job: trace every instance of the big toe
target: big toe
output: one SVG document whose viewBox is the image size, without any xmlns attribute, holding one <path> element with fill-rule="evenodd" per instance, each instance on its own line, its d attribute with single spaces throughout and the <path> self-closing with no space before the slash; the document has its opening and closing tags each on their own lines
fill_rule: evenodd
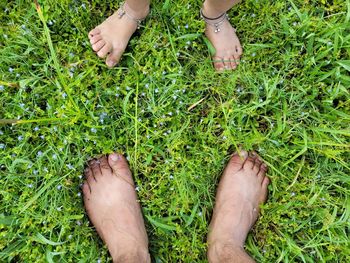
<svg viewBox="0 0 350 263">
<path fill-rule="evenodd" d="M 245 162 L 248 157 L 248 152 L 247 152 L 243 150 L 239 152 L 234 154 L 233 154 L 228 164 L 227 165 L 226 170 L 231 173 L 235 173 L 242 169 L 243 166 Z"/>
<path fill-rule="evenodd" d="M 129 166 L 126 159 L 121 154 L 113 153 L 108 156 L 108 162 L 111 168 L 112 168 L 113 174 L 117 176 L 125 181 L 131 185 L 134 186 L 134 183 L 132 177 L 131 170 L 130 172 Z"/>
</svg>

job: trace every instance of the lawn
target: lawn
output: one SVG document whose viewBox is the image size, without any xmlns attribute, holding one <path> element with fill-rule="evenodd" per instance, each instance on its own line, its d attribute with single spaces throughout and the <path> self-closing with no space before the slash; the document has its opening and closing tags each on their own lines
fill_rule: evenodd
<svg viewBox="0 0 350 263">
<path fill-rule="evenodd" d="M 214 201 L 216 186 L 229 155 L 239 147 L 258 151 L 269 167 L 271 181 L 268 203 L 262 207 L 262 216 L 247 239 L 246 250 L 259 262 L 350 262 L 350 102 L 350 58 L 350 0 L 244 1 L 229 13 L 243 45 L 244 55 L 237 71 L 218 74 L 213 70 L 210 59 L 210 48 L 202 34 L 204 23 L 199 18 L 200 0 L 152 1 L 152 13 L 132 40 L 119 66 L 111 70 L 91 50 L 87 36 L 88 31 L 116 10 L 119 2 L 110 0 L 40 0 L 41 13 L 37 11 L 33 0 L 0 1 L 0 262 L 111 262 L 107 250 L 90 224 L 83 207 L 81 191 L 82 172 L 89 158 L 114 151 L 122 152 L 128 159 L 133 172 L 150 239 L 150 250 L 154 262 L 206 262 L 206 236 Z"/>
</svg>

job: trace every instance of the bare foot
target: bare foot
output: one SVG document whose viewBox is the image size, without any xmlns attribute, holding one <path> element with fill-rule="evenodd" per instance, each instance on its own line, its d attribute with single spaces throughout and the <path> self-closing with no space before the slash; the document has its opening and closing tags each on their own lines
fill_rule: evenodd
<svg viewBox="0 0 350 263">
<path fill-rule="evenodd" d="M 246 238 L 251 228 L 255 223 L 259 214 L 259 205 L 266 201 L 268 189 L 269 179 L 265 175 L 268 167 L 263 163 L 260 157 L 255 153 L 249 157 L 247 152 L 242 151 L 240 156 L 236 154 L 232 156 L 223 174 L 218 187 L 213 215 L 209 229 L 208 242 L 209 246 L 208 251 L 209 262 L 238 262 L 254 262 L 246 253 L 243 248 Z"/>
<path fill-rule="evenodd" d="M 239 39 L 236 34 L 235 30 L 227 19 L 224 19 L 222 24 L 220 26 L 220 32 L 216 32 L 213 26 L 206 23 L 205 35 L 209 40 L 214 47 L 216 51 L 213 57 L 213 62 L 215 69 L 219 71 L 228 70 L 232 70 L 236 69 L 237 65 L 239 64 L 240 58 L 242 54 L 242 48 Z M 219 13 L 208 5 L 207 2 L 204 2 L 203 7 L 203 14 L 208 17 L 217 17 L 222 14 Z M 218 19 L 218 21 L 211 21 L 216 23 L 222 19 Z"/>
<path fill-rule="evenodd" d="M 119 61 L 126 48 L 130 38 L 136 30 L 139 24 L 133 19 L 143 19 L 148 15 L 149 11 L 149 6 L 144 8 L 140 8 L 140 10 L 132 10 L 125 2 L 124 9 L 127 14 L 120 17 L 119 12 L 121 11 L 121 7 L 119 10 L 109 17 L 101 24 L 89 32 L 88 36 L 93 49 L 101 59 L 106 57 L 106 62 L 107 66 L 111 68 L 115 66 Z"/>
<path fill-rule="evenodd" d="M 96 160 L 91 161 L 85 171 L 86 180 L 83 185 L 84 202 L 87 213 L 91 221 L 101 238 L 106 243 L 114 262 L 150 262 L 150 257 L 148 251 L 148 240 L 143 218 L 136 194 L 131 172 L 125 159 L 122 155 L 116 154 L 112 154 L 107 157 L 104 156 Z"/>
</svg>

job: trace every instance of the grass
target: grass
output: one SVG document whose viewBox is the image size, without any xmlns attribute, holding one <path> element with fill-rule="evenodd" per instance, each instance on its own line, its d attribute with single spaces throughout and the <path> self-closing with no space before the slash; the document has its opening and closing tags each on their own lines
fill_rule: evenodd
<svg viewBox="0 0 350 263">
<path fill-rule="evenodd" d="M 150 240 L 150 249 L 154 262 L 206 262 L 206 236 L 218 180 L 229 155 L 239 147 L 258 151 L 268 165 L 272 181 L 268 203 L 262 207 L 262 216 L 247 240 L 246 249 L 259 262 L 350 262 L 350 209 L 349 144 L 350 1 L 299 1 L 245 1 L 229 12 L 244 46 L 244 59 L 236 72 L 217 74 L 212 68 L 209 49 L 202 35 L 204 25 L 198 16 L 199 1 L 153 1 L 151 15 L 131 42 L 118 68 L 109 71 L 88 46 L 87 32 L 114 11 L 118 5 L 117 1 L 53 0 L 41 1 L 41 14 L 31 1 L 0 2 L 0 75 L 0 262 L 105 262 L 110 260 L 106 249 L 89 223 L 84 211 L 80 192 L 81 174 L 88 158 L 118 150 L 127 156 L 137 184 Z"/>
</svg>

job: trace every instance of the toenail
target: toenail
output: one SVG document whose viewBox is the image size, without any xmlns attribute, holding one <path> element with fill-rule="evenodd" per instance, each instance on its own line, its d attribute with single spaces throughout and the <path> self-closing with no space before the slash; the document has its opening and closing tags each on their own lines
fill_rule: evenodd
<svg viewBox="0 0 350 263">
<path fill-rule="evenodd" d="M 111 160 L 113 161 L 117 161 L 119 159 L 119 155 L 114 153 L 112 154 L 111 155 Z"/>
</svg>

